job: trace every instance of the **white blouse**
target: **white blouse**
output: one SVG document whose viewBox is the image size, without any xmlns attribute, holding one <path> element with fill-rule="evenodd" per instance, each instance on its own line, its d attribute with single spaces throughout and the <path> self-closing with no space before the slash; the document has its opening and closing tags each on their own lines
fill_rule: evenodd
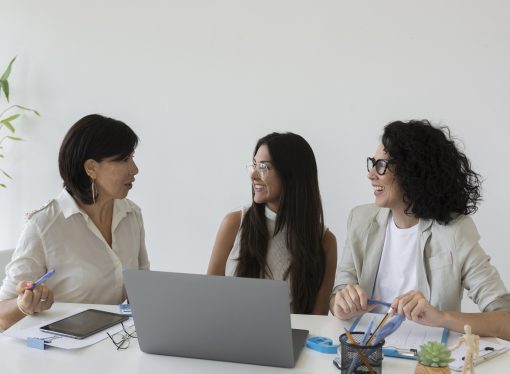
<svg viewBox="0 0 510 374">
<path fill-rule="evenodd" d="M 6 275 L 0 290 L 0 301 L 17 297 L 16 284 L 23 280 L 35 280 L 54 267 L 56 273 L 44 283 L 53 290 L 55 301 L 106 304 L 117 304 L 125 300 L 126 294 L 123 284 L 123 269 L 149 269 L 149 262 L 145 244 L 145 232 L 140 208 L 128 199 L 114 200 L 112 224 L 112 246 L 110 247 L 88 215 L 81 209 L 67 191 L 63 190 L 57 198 L 51 201 L 41 209 L 30 214 L 11 261 L 6 268 Z"/>
</svg>

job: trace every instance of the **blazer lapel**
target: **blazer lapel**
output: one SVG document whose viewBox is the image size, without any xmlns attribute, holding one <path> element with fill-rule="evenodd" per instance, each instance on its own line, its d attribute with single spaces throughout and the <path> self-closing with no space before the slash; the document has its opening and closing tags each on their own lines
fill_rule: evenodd
<svg viewBox="0 0 510 374">
<path fill-rule="evenodd" d="M 360 278 L 360 286 L 365 290 L 366 290 L 370 297 L 372 296 L 384 244 L 387 223 L 388 221 L 390 210 L 382 207 L 378 212 L 376 216 L 372 219 L 367 229 L 367 233 L 365 239 L 363 259 L 365 259 Z"/>
<path fill-rule="evenodd" d="M 426 298 L 430 303 L 431 294 L 430 289 L 430 285 L 428 280 L 424 263 L 425 247 L 431 235 L 431 228 L 433 221 L 429 219 L 420 219 L 419 224 L 419 237 L 417 241 L 417 248 L 416 275 L 417 279 L 416 280 L 417 290 L 421 292 Z"/>
</svg>

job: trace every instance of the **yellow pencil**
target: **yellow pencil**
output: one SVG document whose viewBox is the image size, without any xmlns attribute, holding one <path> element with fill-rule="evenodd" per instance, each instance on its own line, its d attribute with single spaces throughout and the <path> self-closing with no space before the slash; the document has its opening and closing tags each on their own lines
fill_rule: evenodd
<svg viewBox="0 0 510 374">
<path fill-rule="evenodd" d="M 366 346 L 370 345 L 372 341 L 375 337 L 378 330 L 379 329 L 386 323 L 387 319 L 393 315 L 393 309 L 389 309 L 391 310 L 386 314 L 373 332 L 372 335 L 367 342 Z"/>
</svg>

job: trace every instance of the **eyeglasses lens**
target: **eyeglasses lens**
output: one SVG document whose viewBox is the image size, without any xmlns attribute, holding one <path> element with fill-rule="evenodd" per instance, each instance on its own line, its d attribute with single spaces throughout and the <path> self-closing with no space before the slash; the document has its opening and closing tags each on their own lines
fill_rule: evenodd
<svg viewBox="0 0 510 374">
<path fill-rule="evenodd" d="M 125 333 L 131 338 L 137 338 L 137 335 L 136 330 L 134 325 L 128 327 L 124 327 L 123 325 Z"/>
<path fill-rule="evenodd" d="M 387 165 L 385 161 L 383 160 L 378 160 L 375 165 L 376 171 L 379 175 L 383 175 L 385 173 L 386 169 L 386 165 Z"/>
<path fill-rule="evenodd" d="M 372 158 L 368 157 L 370 158 L 367 158 L 367 171 L 370 172 L 375 166 L 375 169 L 376 173 L 380 175 L 384 175 L 387 169 L 388 165 L 388 161 L 387 161 L 383 159 L 376 160 Z"/>
<path fill-rule="evenodd" d="M 268 168 L 266 164 L 262 163 L 251 163 L 246 166 L 249 173 L 251 174 L 255 171 L 258 173 L 261 178 L 263 178 L 267 176 L 268 172 Z"/>
<path fill-rule="evenodd" d="M 107 333 L 117 348 L 118 349 L 125 349 L 129 346 L 130 342 L 130 337 L 125 334 L 121 332 L 111 335 Z"/>
</svg>

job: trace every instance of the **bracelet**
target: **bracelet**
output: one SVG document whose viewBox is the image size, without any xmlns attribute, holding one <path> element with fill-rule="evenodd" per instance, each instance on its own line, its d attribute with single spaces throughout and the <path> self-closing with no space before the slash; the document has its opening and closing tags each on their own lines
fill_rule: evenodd
<svg viewBox="0 0 510 374">
<path fill-rule="evenodd" d="M 25 316 L 29 316 L 33 314 L 34 313 L 29 313 L 24 310 L 20 303 L 21 300 L 19 296 L 18 295 L 17 301 L 16 303 L 18 308 Z"/>
</svg>

